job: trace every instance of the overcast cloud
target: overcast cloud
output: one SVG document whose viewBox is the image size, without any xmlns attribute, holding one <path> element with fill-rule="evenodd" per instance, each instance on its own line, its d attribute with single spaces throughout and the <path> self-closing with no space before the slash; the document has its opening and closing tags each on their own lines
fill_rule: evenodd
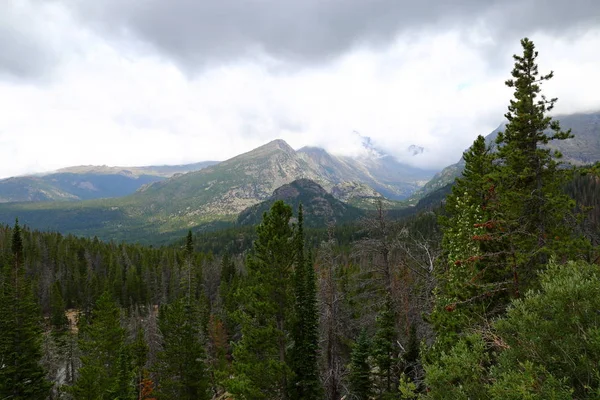
<svg viewBox="0 0 600 400">
<path fill-rule="evenodd" d="M 540 72 L 555 70 L 555 78 L 543 88 L 550 97 L 558 96 L 557 114 L 600 110 L 600 4 L 595 0 L 552 1 L 540 0 L 454 0 L 401 1 L 395 0 L 113 0 L 8 0 L 0 3 L 0 177 L 83 164 L 134 165 L 193 162 L 210 159 L 224 159 L 280 137 L 296 148 L 306 145 L 322 146 L 334 153 L 359 154 L 361 141 L 354 131 L 371 138 L 377 146 L 412 165 L 439 169 L 455 161 L 478 134 L 487 134 L 500 123 L 512 92 L 502 84 L 510 74 L 513 53 L 520 51 L 518 40 L 529 35 L 540 52 Z M 425 147 L 425 153 L 415 156 L 407 149 L 412 144 Z"/>
</svg>

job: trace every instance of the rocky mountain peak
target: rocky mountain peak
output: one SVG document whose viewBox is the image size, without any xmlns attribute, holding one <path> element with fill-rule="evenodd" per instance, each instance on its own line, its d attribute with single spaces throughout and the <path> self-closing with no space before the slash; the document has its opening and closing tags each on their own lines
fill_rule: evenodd
<svg viewBox="0 0 600 400">
<path fill-rule="evenodd" d="M 295 153 L 295 151 L 288 143 L 281 139 L 276 139 L 264 145 L 259 147 L 253 151 L 261 150 L 266 151 L 277 151 L 277 150 L 286 152 L 287 153 Z"/>
</svg>

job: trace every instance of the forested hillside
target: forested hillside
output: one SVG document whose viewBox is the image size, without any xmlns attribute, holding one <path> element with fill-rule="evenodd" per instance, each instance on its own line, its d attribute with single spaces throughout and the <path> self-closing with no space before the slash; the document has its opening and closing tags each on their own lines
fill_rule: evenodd
<svg viewBox="0 0 600 400">
<path fill-rule="evenodd" d="M 350 223 L 309 229 L 306 221 L 341 207 L 313 182 L 303 180 L 283 187 L 279 196 L 248 211 L 246 218 L 254 224 L 217 232 L 189 233 L 167 246 L 157 248 L 32 230 L 17 223 L 0 229 L 0 399 L 363 399 L 596 399 L 600 397 L 600 189 L 600 164 L 571 169 L 561 165 L 560 155 L 545 146 L 550 141 L 570 140 L 571 134 L 548 116 L 557 100 L 543 98 L 540 88 L 553 74 L 539 75 L 534 44 L 525 38 L 507 86 L 515 91 L 506 115 L 508 123 L 495 139 L 495 152 L 481 135 L 464 155 L 465 170 L 446 197 L 444 189 L 421 206 L 419 214 L 408 216 L 386 212 L 379 202 L 375 210 L 362 212 Z"/>
</svg>

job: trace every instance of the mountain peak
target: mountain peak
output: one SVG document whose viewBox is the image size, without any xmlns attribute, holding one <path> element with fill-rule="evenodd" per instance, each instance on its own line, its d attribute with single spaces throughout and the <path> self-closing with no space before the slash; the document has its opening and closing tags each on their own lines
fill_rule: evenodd
<svg viewBox="0 0 600 400">
<path fill-rule="evenodd" d="M 282 139 L 276 139 L 264 145 L 257 148 L 256 150 L 261 149 L 275 149 L 282 150 L 286 152 L 294 152 L 294 149 L 286 142 Z"/>
</svg>

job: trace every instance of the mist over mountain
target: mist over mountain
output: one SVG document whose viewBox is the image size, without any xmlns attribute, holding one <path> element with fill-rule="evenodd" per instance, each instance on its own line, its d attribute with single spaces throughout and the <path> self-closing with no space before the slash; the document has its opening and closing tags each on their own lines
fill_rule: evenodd
<svg viewBox="0 0 600 400">
<path fill-rule="evenodd" d="M 570 130 L 574 137 L 570 139 L 558 141 L 552 141 L 548 144 L 548 148 L 559 151 L 562 155 L 562 161 L 575 166 L 579 166 L 593 163 L 600 160 L 600 111 L 589 113 L 581 113 L 566 115 L 562 115 L 555 117 L 560 123 L 563 130 Z M 438 173 L 420 189 L 416 190 L 412 197 L 416 199 L 443 187 L 451 183 L 462 174 L 464 167 L 464 159 L 462 158 L 456 163 L 448 166 Z M 497 136 L 504 128 L 505 124 L 503 122 L 500 126 L 486 136 L 486 142 L 495 147 L 495 140 Z"/>
</svg>

